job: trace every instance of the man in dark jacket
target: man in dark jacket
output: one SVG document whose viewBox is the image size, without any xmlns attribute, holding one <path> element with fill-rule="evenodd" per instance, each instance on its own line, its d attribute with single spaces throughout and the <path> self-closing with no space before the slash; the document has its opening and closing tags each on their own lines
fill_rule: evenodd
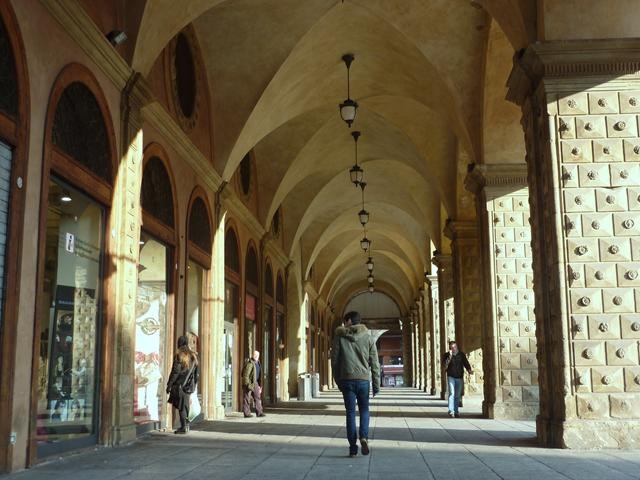
<svg viewBox="0 0 640 480">
<path fill-rule="evenodd" d="M 380 385 L 380 370 L 376 345 L 368 329 L 360 323 L 360 313 L 351 311 L 344 316 L 344 325 L 336 329 L 332 345 L 331 360 L 333 374 L 335 381 L 343 395 L 346 412 L 346 421 L 347 437 L 349 444 L 349 457 L 357 456 L 358 451 L 356 429 L 355 410 L 357 401 L 360 418 L 359 433 L 362 455 L 369 455 L 368 437 L 369 423 L 369 379 L 371 373 L 373 393 L 374 397 L 379 391 Z"/>
<path fill-rule="evenodd" d="M 448 409 L 449 416 L 459 418 L 459 408 L 463 386 L 464 368 L 471 374 L 473 373 L 472 369 L 464 352 L 460 351 L 455 341 L 449 341 L 449 352 L 445 353 L 443 357 L 443 368 L 446 372 L 449 395 L 448 398 Z"/>
<path fill-rule="evenodd" d="M 262 374 L 262 368 L 259 361 L 260 351 L 254 351 L 252 357 L 245 362 L 242 373 L 243 397 L 243 409 L 245 418 L 252 416 L 250 406 L 251 396 L 253 396 L 257 417 L 263 417 L 267 415 L 263 412 L 261 399 L 262 387 L 261 388 Z"/>
</svg>

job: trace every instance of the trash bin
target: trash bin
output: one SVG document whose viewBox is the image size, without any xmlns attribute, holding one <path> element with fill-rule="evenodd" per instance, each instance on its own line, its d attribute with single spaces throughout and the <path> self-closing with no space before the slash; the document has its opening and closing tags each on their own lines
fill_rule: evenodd
<svg viewBox="0 0 640 480">
<path fill-rule="evenodd" d="M 312 373 L 311 375 L 310 373 L 311 379 L 311 393 L 313 398 L 315 398 L 319 397 L 320 387 L 320 382 L 319 373 Z"/>
<path fill-rule="evenodd" d="M 311 382 L 311 375 L 307 373 L 303 373 L 298 376 L 298 401 L 309 401 L 312 399 Z"/>
</svg>

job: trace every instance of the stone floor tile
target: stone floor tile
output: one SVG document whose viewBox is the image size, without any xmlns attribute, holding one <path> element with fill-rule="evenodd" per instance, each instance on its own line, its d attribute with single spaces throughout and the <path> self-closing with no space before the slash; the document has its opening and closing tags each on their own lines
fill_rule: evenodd
<svg viewBox="0 0 640 480">
<path fill-rule="evenodd" d="M 554 450 L 538 448 L 535 438 L 535 421 L 491 420 L 480 418 L 481 401 L 472 397 L 466 398 L 461 419 L 447 417 L 446 402 L 411 389 L 385 389 L 371 403 L 370 439 L 371 455 L 349 458 L 343 404 L 339 392 L 328 392 L 309 402 L 290 401 L 268 409 L 269 415 L 263 419 L 246 419 L 236 415 L 221 421 L 203 422 L 194 426 L 190 435 L 178 436 L 168 432 L 154 432 L 129 445 L 116 448 L 94 448 L 52 459 L 23 472 L 0 476 L 0 480 L 82 479 L 93 480 L 200 480 L 210 478 L 221 480 L 245 479 L 328 480 L 336 478 L 390 480 L 416 479 L 524 479 L 541 480 L 552 479 L 599 480 L 640 478 L 640 451 L 596 451 Z"/>
</svg>

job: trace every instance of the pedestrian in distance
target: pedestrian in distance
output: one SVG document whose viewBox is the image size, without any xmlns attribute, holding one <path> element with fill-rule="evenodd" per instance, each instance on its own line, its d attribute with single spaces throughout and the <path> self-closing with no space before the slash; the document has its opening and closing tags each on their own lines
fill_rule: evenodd
<svg viewBox="0 0 640 480">
<path fill-rule="evenodd" d="M 253 397 L 257 417 L 265 417 L 266 415 L 263 410 L 261 398 L 262 388 L 261 384 L 262 380 L 262 368 L 259 360 L 260 352 L 256 350 L 252 355 L 245 363 L 242 373 L 243 397 L 243 409 L 245 418 L 252 417 L 250 405 L 251 397 Z"/>
<path fill-rule="evenodd" d="M 361 323 L 361 318 L 359 312 L 351 311 L 344 316 L 344 325 L 337 328 L 332 343 L 331 362 L 334 379 L 343 396 L 346 413 L 346 420 L 347 438 L 349 445 L 349 457 L 355 457 L 358 452 L 357 440 L 359 436 L 362 455 L 368 455 L 370 450 L 368 442 L 369 428 L 369 409 L 370 377 L 374 397 L 380 390 L 380 369 L 377 350 L 374 340 L 366 326 Z M 359 427 L 356 432 L 356 403 L 359 411 Z"/>
<path fill-rule="evenodd" d="M 460 351 L 455 341 L 449 341 L 449 351 L 444 354 L 442 361 L 443 369 L 446 373 L 447 377 L 448 393 L 448 412 L 449 416 L 459 418 L 459 408 L 461 400 L 461 396 L 464 383 L 464 370 L 466 369 L 470 375 L 474 373 L 464 352 Z"/>
<path fill-rule="evenodd" d="M 199 368 L 197 354 L 191 350 L 188 345 L 188 340 L 186 336 L 179 336 L 177 343 L 177 352 L 174 358 L 172 369 L 168 379 L 166 391 L 169 396 L 168 402 L 178 410 L 180 422 L 180 428 L 173 432 L 177 434 L 185 434 L 189 432 L 189 422 L 188 418 L 189 414 L 190 396 L 195 391 L 199 378 Z"/>
</svg>

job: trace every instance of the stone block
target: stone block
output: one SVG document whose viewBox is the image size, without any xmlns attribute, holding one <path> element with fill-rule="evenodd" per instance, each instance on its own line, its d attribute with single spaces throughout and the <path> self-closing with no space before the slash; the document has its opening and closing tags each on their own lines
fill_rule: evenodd
<svg viewBox="0 0 640 480">
<path fill-rule="evenodd" d="M 624 392 L 624 384 L 623 369 L 619 367 L 592 367 L 592 388 L 594 393 L 603 393 Z"/>
<path fill-rule="evenodd" d="M 621 394 L 617 395 L 610 395 L 610 414 L 612 418 L 620 418 L 625 419 L 636 418 L 640 418 L 640 395 L 636 394 Z"/>
<path fill-rule="evenodd" d="M 579 394 L 576 396 L 577 408 L 577 414 L 580 419 L 601 419 L 609 416 L 609 407 L 608 396 L 604 395 L 588 394 Z"/>
</svg>

